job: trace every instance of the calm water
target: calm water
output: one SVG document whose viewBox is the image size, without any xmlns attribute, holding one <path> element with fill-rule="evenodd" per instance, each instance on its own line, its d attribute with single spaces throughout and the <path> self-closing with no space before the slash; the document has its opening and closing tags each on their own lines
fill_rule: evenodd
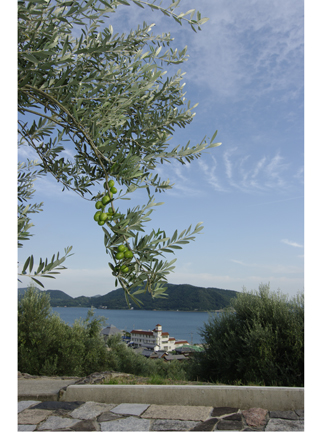
<svg viewBox="0 0 323 432">
<path fill-rule="evenodd" d="M 201 343 L 202 341 L 198 331 L 203 327 L 204 322 L 207 322 L 210 315 L 206 312 L 184 312 L 162 311 L 130 310 L 113 310 L 95 309 L 95 317 L 101 316 L 107 319 L 106 325 L 113 325 L 122 330 L 130 331 L 134 329 L 153 330 L 156 324 L 162 325 L 162 330 L 168 332 L 170 336 L 179 339 L 184 339 L 191 343 Z M 88 308 L 66 307 L 54 307 L 52 310 L 60 315 L 61 319 L 70 325 L 72 325 L 76 319 L 85 318 L 87 317 Z"/>
</svg>

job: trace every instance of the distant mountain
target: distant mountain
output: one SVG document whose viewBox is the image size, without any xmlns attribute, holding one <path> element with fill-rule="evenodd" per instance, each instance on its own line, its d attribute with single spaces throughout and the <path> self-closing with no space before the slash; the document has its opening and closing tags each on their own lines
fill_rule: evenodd
<svg viewBox="0 0 323 432">
<path fill-rule="evenodd" d="M 23 296 L 28 289 L 27 287 L 25 288 L 18 288 L 18 299 Z M 40 289 L 36 287 L 34 288 L 38 291 L 40 291 Z"/>
<path fill-rule="evenodd" d="M 176 284 L 167 284 L 168 288 L 166 292 L 169 297 L 160 299 L 153 299 L 148 292 L 137 297 L 143 302 L 142 309 L 135 304 L 131 304 L 132 309 L 157 310 L 201 311 L 209 311 L 222 309 L 229 306 L 231 298 L 235 297 L 237 293 L 236 291 L 217 288 L 208 288 L 198 287 L 186 284 L 174 285 Z M 109 309 L 129 309 L 126 302 L 123 289 L 119 288 L 102 296 L 97 295 L 90 297 L 82 296 L 74 298 L 59 290 L 52 290 L 42 291 L 49 294 L 52 307 L 60 306 L 75 307 L 89 307 L 93 306 L 97 308 L 102 307 Z M 26 288 L 18 288 L 18 298 L 25 294 Z"/>
<path fill-rule="evenodd" d="M 66 303 L 71 301 L 74 302 L 74 298 L 70 296 L 60 290 L 40 290 L 39 288 L 35 287 L 37 291 L 41 292 L 45 292 L 50 295 L 51 306 L 65 306 Z M 18 288 L 18 299 L 22 297 L 24 295 L 28 288 Z"/>
<path fill-rule="evenodd" d="M 227 307 L 230 303 L 230 299 L 236 296 L 237 292 L 235 291 L 216 288 L 205 288 L 184 284 L 177 285 L 173 284 L 167 284 L 168 287 L 166 292 L 169 297 L 154 300 L 148 292 L 137 297 L 143 302 L 142 309 L 149 310 L 162 310 L 199 311 L 218 310 Z M 109 293 L 97 299 L 91 299 L 95 307 L 105 306 L 109 309 L 128 309 L 124 297 L 124 293 L 122 287 Z M 135 309 L 141 309 L 135 304 L 130 305 Z"/>
</svg>

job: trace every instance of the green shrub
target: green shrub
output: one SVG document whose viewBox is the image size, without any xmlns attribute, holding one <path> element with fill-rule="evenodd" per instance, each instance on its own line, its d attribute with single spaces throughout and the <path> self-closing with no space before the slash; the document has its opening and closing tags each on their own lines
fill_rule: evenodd
<svg viewBox="0 0 323 432">
<path fill-rule="evenodd" d="M 122 341 L 120 335 L 110 336 L 105 344 L 100 334 L 102 319 L 90 319 L 94 315 L 90 310 L 86 320 L 77 320 L 72 327 L 68 325 L 52 312 L 50 306 L 50 298 L 48 294 L 39 292 L 32 287 L 27 290 L 23 298 L 18 302 L 18 367 L 20 372 L 25 372 L 33 375 L 64 376 L 85 376 L 95 372 L 110 370 L 142 376 L 152 377 L 156 380 L 167 378 L 182 380 L 187 379 L 187 362 L 180 362 L 176 360 L 168 363 L 161 359 L 154 360 L 148 359 L 129 348 Z"/>
<path fill-rule="evenodd" d="M 304 386 L 304 295 L 298 295 L 290 301 L 287 296 L 280 293 L 271 293 L 268 285 L 260 285 L 259 292 L 240 292 L 231 303 L 233 309 L 227 309 L 220 317 L 214 316 L 204 326 L 200 333 L 204 341 L 205 352 L 195 356 L 195 360 L 192 364 L 190 373 L 196 378 L 214 382 L 221 382 L 227 384 L 246 384 L 250 383 L 266 385 L 289 386 Z"/>
<path fill-rule="evenodd" d="M 68 326 L 58 315 L 51 313 L 49 294 L 38 292 L 31 286 L 18 304 L 18 367 L 20 371 L 35 375 L 67 375 L 84 376 L 94 372 L 106 370 L 108 354 L 104 341 L 100 334 L 102 318 L 89 320 L 93 315 L 93 311 L 89 311 L 87 319 L 76 321 L 72 327 Z"/>
<path fill-rule="evenodd" d="M 180 362 L 176 360 L 170 362 L 166 362 L 162 359 L 157 359 L 155 360 L 149 359 L 129 348 L 123 343 L 122 343 L 119 335 L 109 337 L 107 341 L 108 346 L 112 349 L 108 353 L 108 368 L 111 370 L 142 376 L 163 378 L 167 378 L 183 380 L 187 380 L 186 366 L 184 362 Z"/>
</svg>

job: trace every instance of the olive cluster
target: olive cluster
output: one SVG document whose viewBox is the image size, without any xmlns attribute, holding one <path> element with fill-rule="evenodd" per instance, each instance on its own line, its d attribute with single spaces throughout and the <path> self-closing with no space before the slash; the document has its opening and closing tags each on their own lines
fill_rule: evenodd
<svg viewBox="0 0 323 432">
<path fill-rule="evenodd" d="M 113 197 L 113 194 L 117 193 L 117 189 L 114 186 L 114 181 L 110 180 L 108 183 L 110 191 L 110 195 L 109 197 L 109 193 L 102 197 L 102 199 L 96 202 L 95 206 L 98 211 L 94 214 L 94 219 L 100 226 L 104 225 L 107 220 L 111 220 L 114 214 L 114 210 L 111 206 L 106 213 L 105 211 L 105 207 L 108 203 L 112 201 Z"/>
<path fill-rule="evenodd" d="M 124 245 L 119 245 L 117 249 L 117 253 L 115 255 L 116 260 L 121 261 L 125 259 L 128 260 L 130 259 L 131 260 L 133 256 L 133 253 Z M 121 266 L 119 262 L 119 265 L 115 267 L 115 272 L 119 273 L 120 270 L 123 273 L 128 273 L 129 271 L 129 267 L 125 264 L 121 264 Z"/>
<path fill-rule="evenodd" d="M 94 220 L 101 226 L 105 224 L 107 220 L 108 221 L 112 219 L 114 215 L 114 211 L 111 205 L 106 212 L 105 209 L 106 205 L 110 203 L 113 199 L 113 194 L 117 193 L 117 190 L 114 186 L 114 181 L 111 179 L 108 183 L 110 194 L 106 194 L 102 199 L 96 202 L 95 206 L 98 211 L 94 214 Z M 129 250 L 127 246 L 123 245 L 119 245 L 115 253 L 115 259 L 120 262 L 115 268 L 115 272 L 118 273 L 121 271 L 123 273 L 129 273 L 129 268 L 126 263 L 121 263 L 125 260 L 129 263 L 133 256 L 133 253 Z M 104 186 L 106 190 L 107 188 L 106 182 Z"/>
</svg>

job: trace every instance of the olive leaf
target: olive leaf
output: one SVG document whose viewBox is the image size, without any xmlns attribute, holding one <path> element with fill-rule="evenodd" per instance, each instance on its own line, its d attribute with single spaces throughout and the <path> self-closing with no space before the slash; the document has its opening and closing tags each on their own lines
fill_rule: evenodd
<svg viewBox="0 0 323 432">
<path fill-rule="evenodd" d="M 111 257 L 110 268 L 118 284 L 124 289 L 126 300 L 140 303 L 136 296 L 146 289 L 155 297 L 165 295 L 163 284 L 174 267 L 175 260 L 167 262 L 164 254 L 173 253 L 195 238 L 202 228 L 199 223 L 193 231 L 190 227 L 178 234 L 177 229 L 170 238 L 160 229 L 147 234 L 146 225 L 159 203 L 150 192 L 162 193 L 172 188 L 170 181 L 155 173 L 160 163 L 176 161 L 184 165 L 200 157 L 203 151 L 219 145 L 214 142 L 216 132 L 209 141 L 205 137 L 193 146 L 188 143 L 171 147 L 170 140 L 177 127 L 183 128 L 191 123 L 195 115 L 193 111 L 197 105 L 185 100 L 182 80 L 184 75 L 180 69 L 172 76 L 166 74 L 165 65 L 181 64 L 188 60 L 187 46 L 180 50 L 171 48 L 173 40 L 169 33 L 152 34 L 153 25 L 144 24 L 122 34 L 114 34 L 111 18 L 120 5 L 134 4 L 141 8 L 149 8 L 175 20 L 180 24 L 187 23 L 195 32 L 208 20 L 194 9 L 177 13 L 181 0 L 175 0 L 166 6 L 155 0 L 91 0 L 69 1 L 27 0 L 18 2 L 18 122 L 19 144 L 30 146 L 37 154 L 39 161 L 34 172 L 26 173 L 31 167 L 21 166 L 18 177 L 18 247 L 32 235 L 30 214 L 41 211 L 42 203 L 26 206 L 25 202 L 32 198 L 34 181 L 38 176 L 50 174 L 61 184 L 63 190 L 73 191 L 92 204 L 108 196 L 102 207 L 96 209 L 95 222 L 101 225 L 107 254 Z M 36 272 L 37 276 L 50 277 L 66 267 L 60 266 L 70 254 L 66 250 L 63 258 L 52 258 L 51 262 L 40 260 Z M 148 204 L 123 210 L 118 207 L 118 200 L 130 200 L 129 196 L 139 189 L 146 189 L 148 196 Z M 116 248 L 122 244 L 133 254 L 120 259 L 116 257 Z M 30 278 L 34 263 L 31 254 L 23 267 L 23 273 L 28 269 Z M 115 182 L 116 192 L 108 183 Z"/>
</svg>

